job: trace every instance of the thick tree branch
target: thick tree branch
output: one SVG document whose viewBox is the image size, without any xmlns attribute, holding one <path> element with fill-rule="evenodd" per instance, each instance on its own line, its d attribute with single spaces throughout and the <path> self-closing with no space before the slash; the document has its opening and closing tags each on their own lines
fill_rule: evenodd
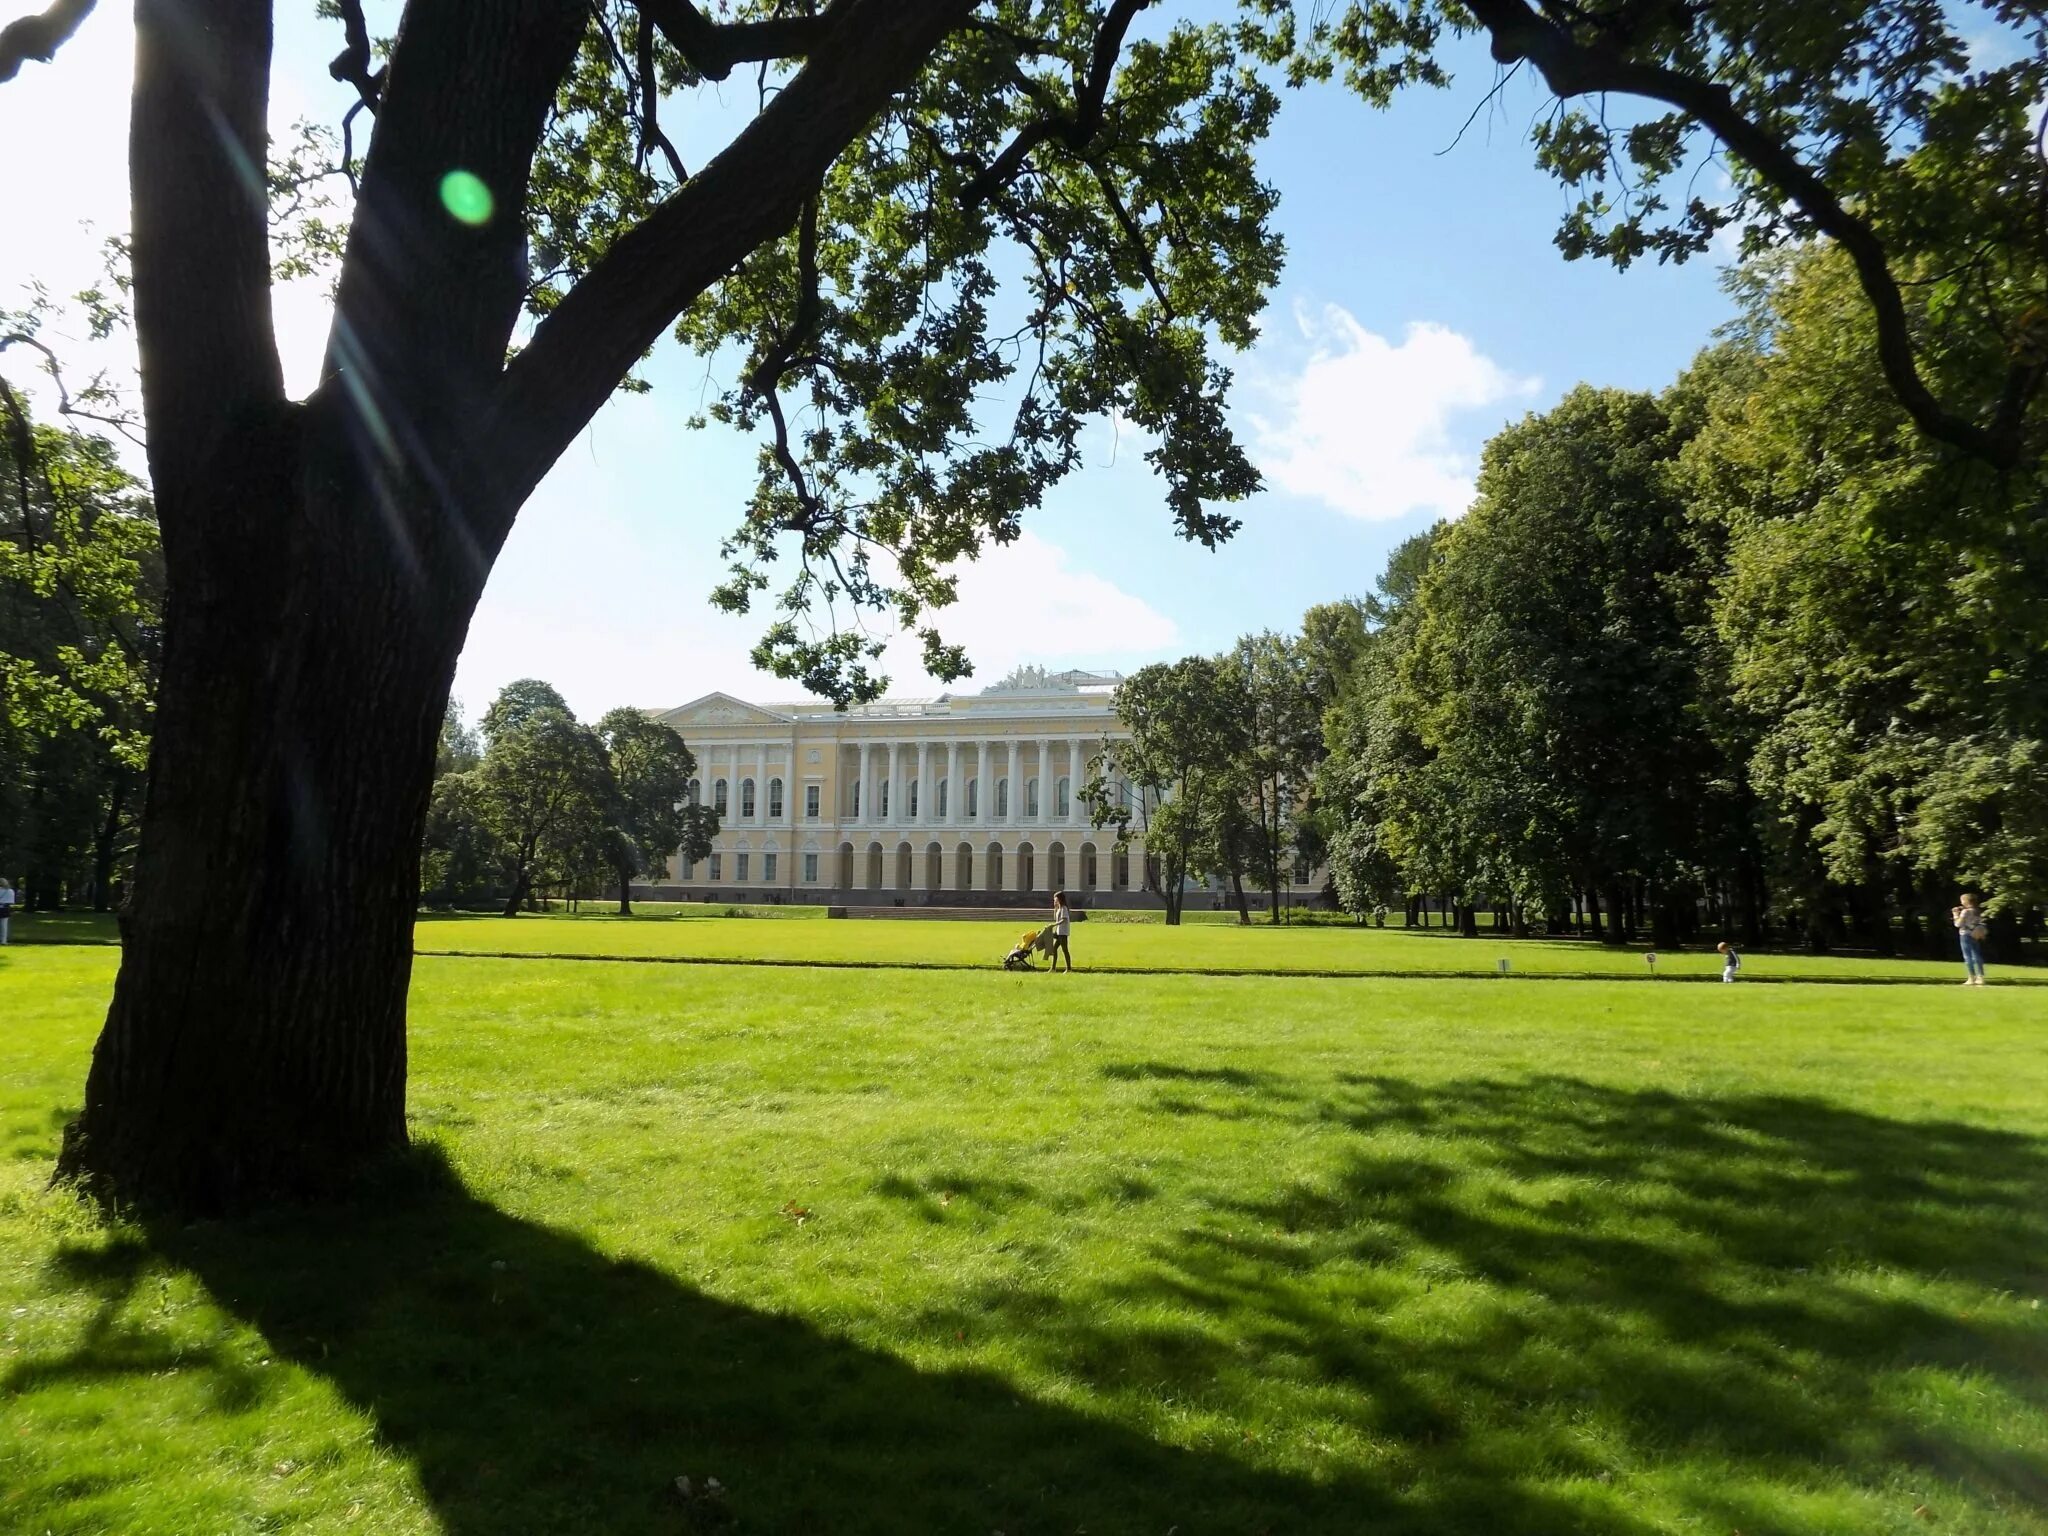
<svg viewBox="0 0 2048 1536">
<path fill-rule="evenodd" d="M 1560 98 L 1608 91 L 1659 101 L 1686 113 L 1715 134 L 1849 255 L 1876 321 L 1880 363 L 1890 388 L 1911 419 L 1927 436 L 2002 470 L 2017 466 L 2026 453 L 2020 424 L 2039 377 L 2012 376 L 1994 426 L 1989 429 L 1943 406 L 1920 374 L 1904 300 L 1880 239 L 1789 146 L 1743 114 L 1728 86 L 1677 70 L 1630 60 L 1605 40 L 1582 44 L 1563 26 L 1548 21 L 1524 0 L 1465 0 L 1472 12 L 1491 34 L 1493 55 L 1500 63 L 1533 62 Z"/>
<path fill-rule="evenodd" d="M 736 65 L 808 57 L 826 35 L 827 17 L 790 17 L 721 24 L 713 22 L 690 0 L 639 0 L 641 15 L 659 28 L 697 74 L 713 82 L 727 79 Z"/>
<path fill-rule="evenodd" d="M 605 255 L 538 327 L 531 343 L 508 367 L 490 412 L 483 453 L 504 506 L 515 509 L 631 368 L 690 302 L 753 250 L 788 229 L 839 154 L 914 77 L 948 32 L 963 22 L 975 0 L 841 0 L 822 18 L 831 29 L 808 63 L 731 144 Z"/>
<path fill-rule="evenodd" d="M 1044 142 L 1057 141 L 1075 153 L 1081 152 L 1101 129 L 1107 94 L 1130 25 L 1152 0 L 1115 0 L 1096 39 L 1089 71 L 1078 87 L 1074 110 L 1033 119 L 961 192 L 962 207 L 975 209 L 1020 175 L 1032 152 Z"/>
<path fill-rule="evenodd" d="M 445 452 L 450 433 L 469 433 L 496 383 L 528 280 L 525 206 L 535 144 L 591 20 L 584 0 L 505 0 L 492 6 L 410 5 L 391 56 L 348 240 L 324 373 L 354 404 L 363 430 L 388 454 L 398 438 L 414 438 L 400 457 L 439 476 L 452 499 L 467 500 L 466 478 Z"/>
<path fill-rule="evenodd" d="M 375 114 L 387 72 L 382 68 L 372 69 L 372 49 L 366 21 L 360 0 L 337 0 L 344 25 L 346 47 L 329 64 L 329 74 L 335 81 L 355 85 L 361 104 Z"/>
<path fill-rule="evenodd" d="M 94 8 L 96 0 L 53 0 L 44 11 L 19 18 L 0 29 L 0 83 L 16 77 L 22 63 L 32 60 L 49 63 L 57 50 L 71 37 Z"/>
<path fill-rule="evenodd" d="M 214 457 L 230 432 L 282 407 L 284 386 L 272 327 L 266 162 L 268 85 L 272 42 L 270 0 L 221 0 L 209 7 L 205 49 L 192 44 L 193 14 L 186 0 L 137 0 L 136 71 L 130 134 L 135 326 L 140 356 L 151 477 L 160 504 L 167 552 L 176 550 L 183 513 L 215 470 Z"/>
</svg>

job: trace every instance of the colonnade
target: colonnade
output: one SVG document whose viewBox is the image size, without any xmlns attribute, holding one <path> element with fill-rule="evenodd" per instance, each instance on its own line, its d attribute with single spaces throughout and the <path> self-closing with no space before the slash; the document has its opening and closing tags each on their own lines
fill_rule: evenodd
<svg viewBox="0 0 2048 1536">
<path fill-rule="evenodd" d="M 841 744 L 839 823 L 857 827 L 1086 827 L 1089 819 L 1078 797 L 1093 755 L 1101 749 L 1100 737 L 1064 736 L 879 740 Z M 1058 785 L 1062 776 L 1069 782 L 1065 803 L 1061 805 Z"/>
</svg>

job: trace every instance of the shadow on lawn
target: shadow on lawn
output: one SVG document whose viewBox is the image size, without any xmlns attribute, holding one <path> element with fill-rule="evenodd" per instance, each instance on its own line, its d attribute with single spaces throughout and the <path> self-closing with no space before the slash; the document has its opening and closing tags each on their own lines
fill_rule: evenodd
<svg viewBox="0 0 2048 1536">
<path fill-rule="evenodd" d="M 173 1231 L 71 1261 L 73 1283 L 102 1295 L 102 1319 L 71 1357 L 19 1366 L 13 1379 L 154 1369 L 129 1301 L 160 1257 L 190 1269 L 279 1353 L 333 1382 L 408 1462 L 449 1536 L 703 1531 L 1047 1533 L 1337 1532 L 1632 1536 L 1662 1527 L 1630 1479 L 1657 1472 L 1664 1507 L 1740 1530 L 1811 1530 L 1797 1495 L 1837 1471 L 1871 1489 L 1905 1467 L 1981 1511 L 2048 1501 L 2048 1456 L 1913 1401 L 1900 1382 L 1915 1367 L 1969 1374 L 2042 1406 L 2048 1397 L 2042 1330 L 2010 1304 L 1971 1316 L 1998 1289 L 2039 1290 L 2048 1242 L 2048 1144 L 1957 1124 L 1911 1124 L 1787 1098 L 1688 1099 L 1551 1078 L 1423 1085 L 1395 1078 L 1255 1079 L 1149 1061 L 1111 1079 L 1218 1096 L 1218 1109 L 1339 1126 L 1342 1162 L 1145 1240 L 1114 1281 L 961 1297 L 958 1322 L 1115 1408 L 1177 1404 L 1222 1421 L 1224 1451 L 1175 1450 L 1105 1419 L 1032 1400 L 992 1374 L 923 1371 L 803 1323 L 716 1300 L 664 1273 L 492 1208 L 423 1157 L 422 1185 L 339 1209 Z M 1259 1435 L 1301 1444 L 1333 1422 L 1373 1450 L 1324 1460 L 1315 1480 L 1252 1469 L 1231 1452 Z M 684 1505 L 671 1488 L 679 1473 L 726 1484 L 725 1503 Z M 923 1206 L 930 1183 L 876 1192 Z"/>
</svg>

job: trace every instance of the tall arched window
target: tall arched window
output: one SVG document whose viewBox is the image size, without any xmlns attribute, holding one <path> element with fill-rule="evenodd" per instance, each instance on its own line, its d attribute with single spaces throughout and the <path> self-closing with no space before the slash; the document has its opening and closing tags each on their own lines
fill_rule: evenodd
<svg viewBox="0 0 2048 1536">
<path fill-rule="evenodd" d="M 1062 776 L 1057 781 L 1055 808 L 1055 816 L 1065 820 L 1070 814 L 1071 782 L 1068 777 Z"/>
<path fill-rule="evenodd" d="M 890 814 L 889 802 L 890 798 L 890 781 L 885 778 L 879 782 L 877 801 L 877 815 L 878 819 L 886 820 Z"/>
<path fill-rule="evenodd" d="M 998 780 L 996 786 L 994 814 L 999 818 L 1007 817 L 1009 813 L 1009 782 L 1006 776 Z"/>
<path fill-rule="evenodd" d="M 851 818 L 858 819 L 861 813 L 861 782 L 858 778 L 851 782 L 851 799 L 849 813 Z"/>
<path fill-rule="evenodd" d="M 740 786 L 740 814 L 743 819 L 752 819 L 756 813 L 756 790 L 755 781 L 751 776 L 742 780 Z"/>
<path fill-rule="evenodd" d="M 971 778 L 966 782 L 965 791 L 965 813 L 966 819 L 976 819 L 978 815 L 978 778 Z"/>
<path fill-rule="evenodd" d="M 948 797 L 949 781 L 941 778 L 936 784 L 936 817 L 943 822 L 948 813 Z"/>
<path fill-rule="evenodd" d="M 721 778 L 714 781 L 713 794 L 713 807 L 717 815 L 721 817 L 726 816 L 728 809 L 728 781 Z"/>
<path fill-rule="evenodd" d="M 1025 815 L 1036 818 L 1040 811 L 1039 780 L 1036 776 L 1027 779 L 1025 787 Z"/>
<path fill-rule="evenodd" d="M 768 815 L 771 819 L 780 821 L 784 813 L 784 787 L 782 778 L 777 777 L 769 779 L 767 789 Z"/>
<path fill-rule="evenodd" d="M 907 814 L 914 820 L 919 814 L 919 802 L 920 792 L 919 781 L 914 778 L 909 781 L 907 795 Z"/>
<path fill-rule="evenodd" d="M 701 805 L 702 790 L 701 779 L 692 777 L 688 782 L 686 790 L 686 803 L 690 806 L 695 807 Z"/>
</svg>

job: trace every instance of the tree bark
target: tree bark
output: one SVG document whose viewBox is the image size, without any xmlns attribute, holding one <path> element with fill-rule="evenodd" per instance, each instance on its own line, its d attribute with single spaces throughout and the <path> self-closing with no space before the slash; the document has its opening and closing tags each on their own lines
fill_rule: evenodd
<svg viewBox="0 0 2048 1536">
<path fill-rule="evenodd" d="M 631 871 L 622 870 L 619 874 L 619 903 L 618 916 L 632 916 L 631 897 Z"/>
<path fill-rule="evenodd" d="M 111 1010 L 94 1054 L 83 1112 L 68 1132 L 59 1173 L 138 1202 L 205 1214 L 324 1191 L 404 1143 L 405 1020 L 420 847 L 441 720 L 464 624 L 421 602 L 368 500 L 297 496 L 291 436 L 260 428 L 237 445 L 246 475 L 224 480 L 222 515 L 256 502 L 272 532 L 232 571 L 175 574 L 168 591 L 168 637 L 133 891 L 122 917 L 123 956 Z"/>
</svg>

